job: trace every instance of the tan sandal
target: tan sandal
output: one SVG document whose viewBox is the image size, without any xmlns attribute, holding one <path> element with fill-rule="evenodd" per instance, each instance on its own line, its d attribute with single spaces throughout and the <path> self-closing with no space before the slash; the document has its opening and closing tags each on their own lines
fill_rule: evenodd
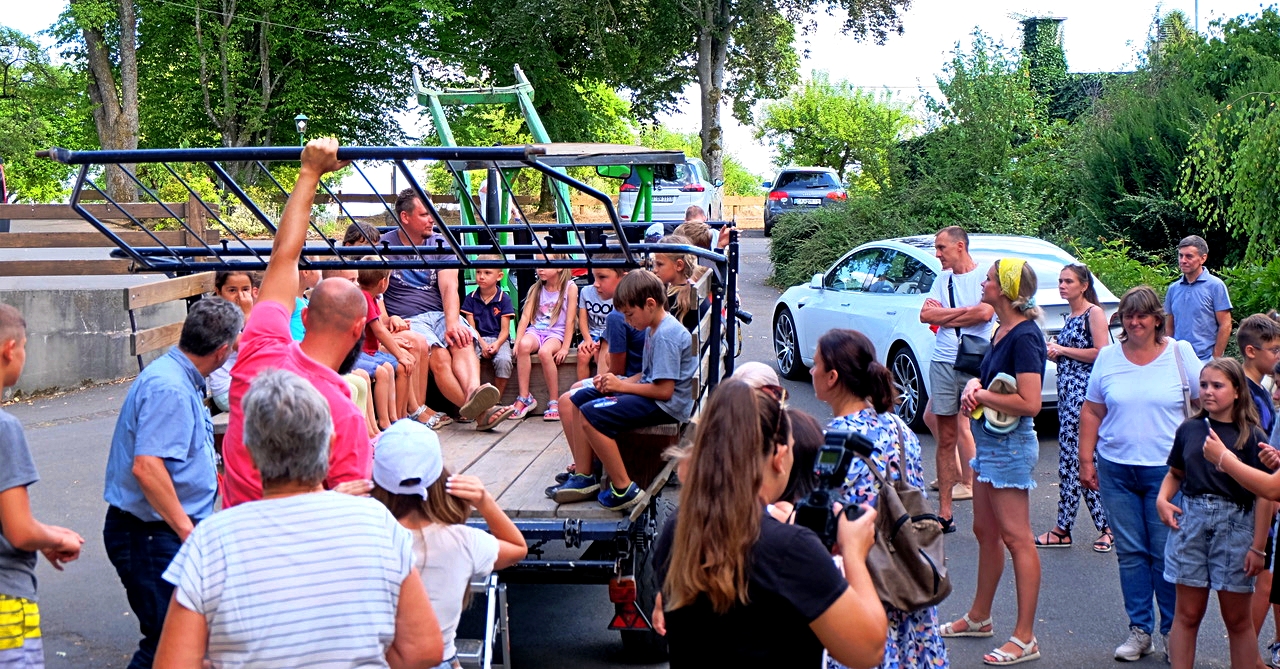
<svg viewBox="0 0 1280 669">
<path fill-rule="evenodd" d="M 939 628 L 939 636 L 946 638 L 954 638 L 963 637 L 984 638 L 994 636 L 994 627 L 992 617 L 980 622 L 972 620 L 965 612 L 960 621 L 944 623 Z M 956 622 L 962 622 L 967 626 L 963 631 L 955 628 Z M 991 627 L 983 632 L 983 627 Z"/>
<path fill-rule="evenodd" d="M 995 666 L 1007 666 L 1040 659 L 1041 655 L 1038 646 L 1038 640 L 1033 636 L 1031 640 L 1025 643 L 1014 636 L 1010 636 L 1009 641 L 1017 646 L 1021 652 L 1015 655 L 999 648 L 994 649 L 983 658 L 984 664 Z"/>
</svg>

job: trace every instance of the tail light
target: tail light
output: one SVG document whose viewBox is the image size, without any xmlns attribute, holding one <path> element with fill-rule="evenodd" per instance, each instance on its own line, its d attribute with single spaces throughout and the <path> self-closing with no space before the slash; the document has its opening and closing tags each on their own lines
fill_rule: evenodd
<svg viewBox="0 0 1280 669">
<path fill-rule="evenodd" d="M 785 202 L 788 197 L 786 192 L 780 191 L 771 191 L 768 195 L 768 199 L 772 201 L 776 201 Z"/>
<path fill-rule="evenodd" d="M 681 192 L 705 192 L 705 187 L 700 184 L 689 184 L 680 188 Z"/>
<path fill-rule="evenodd" d="M 843 201 L 847 199 L 847 193 L 843 191 L 833 191 L 826 194 L 826 199 Z"/>
<path fill-rule="evenodd" d="M 609 630 L 645 630 L 652 629 L 651 624 L 646 614 L 637 606 L 638 594 L 636 583 L 632 576 L 610 579 L 609 586 L 610 599 L 615 605 L 615 614 L 610 623 Z"/>
<path fill-rule="evenodd" d="M 620 192 L 635 192 L 639 190 L 638 186 L 633 184 L 627 183 L 623 183 L 620 188 Z"/>
</svg>

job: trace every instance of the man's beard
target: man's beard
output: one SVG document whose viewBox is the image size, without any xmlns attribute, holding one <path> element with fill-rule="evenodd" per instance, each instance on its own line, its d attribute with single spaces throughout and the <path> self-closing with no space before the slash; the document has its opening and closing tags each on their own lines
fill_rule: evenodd
<svg viewBox="0 0 1280 669">
<path fill-rule="evenodd" d="M 350 373 L 354 366 L 358 358 L 362 348 L 363 342 L 363 337 L 357 339 L 352 348 L 340 364 L 337 370 L 338 375 L 345 375 Z"/>
</svg>

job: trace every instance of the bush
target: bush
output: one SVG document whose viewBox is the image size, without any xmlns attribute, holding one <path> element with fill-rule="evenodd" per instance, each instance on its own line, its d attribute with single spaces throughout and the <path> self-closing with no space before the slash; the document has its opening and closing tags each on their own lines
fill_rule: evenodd
<svg viewBox="0 0 1280 669">
<path fill-rule="evenodd" d="M 1140 250 L 1132 248 L 1126 240 L 1105 240 L 1099 248 L 1083 247 L 1072 240 L 1071 245 L 1074 256 L 1088 266 L 1097 279 L 1118 297 L 1131 288 L 1141 285 L 1149 285 L 1163 298 L 1169 284 L 1178 277 L 1178 267 L 1158 260 L 1152 255 Z"/>
<path fill-rule="evenodd" d="M 1222 269 L 1219 275 L 1226 284 L 1233 304 L 1233 317 L 1237 323 L 1252 314 L 1265 313 L 1273 309 L 1280 309 L 1280 258 L 1274 258 L 1262 265 L 1241 265 L 1231 268 Z"/>
<path fill-rule="evenodd" d="M 909 224 L 883 207 L 880 201 L 870 195 L 810 210 L 788 212 L 780 217 L 774 227 L 770 250 L 773 273 L 768 280 L 771 285 L 784 288 L 796 284 L 808 282 L 813 274 L 825 271 L 837 259 L 852 248 L 869 241 L 903 236 L 914 233 Z"/>
</svg>

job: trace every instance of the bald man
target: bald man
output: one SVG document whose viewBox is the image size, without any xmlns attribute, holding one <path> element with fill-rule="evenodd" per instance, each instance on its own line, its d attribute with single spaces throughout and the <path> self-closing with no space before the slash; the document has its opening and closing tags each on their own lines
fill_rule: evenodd
<svg viewBox="0 0 1280 669">
<path fill-rule="evenodd" d="M 243 442 L 243 415 L 240 403 L 253 379 L 264 369 L 283 369 L 296 373 L 316 388 L 328 403 L 334 427 L 325 487 L 356 491 L 371 477 L 372 451 L 363 412 L 351 401 L 349 388 L 341 375 L 349 372 L 356 359 L 363 339 L 367 305 L 360 289 L 347 279 L 330 278 L 319 281 L 301 315 L 307 333 L 300 343 L 291 339 L 290 322 L 299 285 L 298 265 L 307 230 L 312 199 L 321 176 L 347 165 L 336 157 L 338 142 L 332 139 L 312 140 L 303 150 L 301 172 L 288 201 L 275 238 L 269 262 L 255 306 L 241 337 L 238 360 L 232 371 L 230 419 L 223 447 L 226 481 L 223 504 L 227 507 L 262 498 L 262 483 Z"/>
</svg>

